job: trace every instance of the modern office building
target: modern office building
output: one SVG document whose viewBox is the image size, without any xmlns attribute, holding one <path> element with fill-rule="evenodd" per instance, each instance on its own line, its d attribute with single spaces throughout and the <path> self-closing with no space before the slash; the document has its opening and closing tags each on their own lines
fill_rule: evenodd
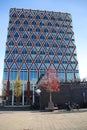
<svg viewBox="0 0 87 130">
<path fill-rule="evenodd" d="M 9 98 L 12 102 L 12 106 L 14 103 L 14 95 L 9 93 L 13 93 L 13 87 L 14 87 L 13 83 L 15 80 L 17 76 L 18 71 L 20 70 L 20 78 L 23 82 L 23 89 L 22 104 L 24 105 L 27 98 L 29 98 L 29 89 L 32 90 L 32 84 L 36 83 L 41 74 L 45 74 L 48 68 L 51 68 L 56 70 L 58 74 L 58 81 L 61 82 L 73 80 L 72 81 L 79 79 L 78 61 L 77 60 L 76 48 L 73 29 L 72 23 L 72 19 L 71 14 L 67 13 L 56 12 L 50 11 L 35 10 L 27 9 L 21 9 L 11 8 L 9 14 L 9 20 L 8 33 L 7 38 L 5 55 L 4 64 L 3 80 L 4 88 L 6 88 L 7 98 L 8 99 Z M 12 97 L 10 96 L 13 95 Z"/>
</svg>

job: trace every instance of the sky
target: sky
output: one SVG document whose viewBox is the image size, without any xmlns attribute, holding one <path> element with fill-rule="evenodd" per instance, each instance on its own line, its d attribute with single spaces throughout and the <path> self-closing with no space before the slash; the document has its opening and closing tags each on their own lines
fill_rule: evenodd
<svg viewBox="0 0 87 130">
<path fill-rule="evenodd" d="M 87 0 L 0 0 L 0 34 L 0 95 L 1 93 L 2 84 L 3 76 L 3 70 L 4 60 L 6 44 L 7 36 L 7 31 L 9 19 L 9 12 L 10 8 L 22 8 L 27 9 L 42 10 L 53 11 L 58 12 L 71 13 L 72 17 L 73 24 L 73 28 L 75 40 L 75 44 L 77 48 L 77 57 L 79 65 L 79 70 L 80 78 L 82 79 L 86 78 L 87 79 L 87 45 Z"/>
</svg>

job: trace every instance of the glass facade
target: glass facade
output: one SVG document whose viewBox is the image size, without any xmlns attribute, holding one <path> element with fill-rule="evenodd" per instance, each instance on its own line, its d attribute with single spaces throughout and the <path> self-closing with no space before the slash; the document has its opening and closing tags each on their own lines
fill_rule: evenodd
<svg viewBox="0 0 87 130">
<path fill-rule="evenodd" d="M 74 34 L 72 26 L 72 21 L 71 16 L 69 13 L 65 13 L 48 11 L 32 10 L 18 9 L 12 8 L 11 10 L 10 8 L 9 21 L 8 34 L 7 36 L 6 49 L 5 53 L 4 66 L 3 81 L 7 81 L 8 77 L 8 70 L 10 73 L 10 81 L 11 81 L 15 80 L 17 76 L 18 70 L 20 70 L 20 79 L 24 81 L 28 81 L 28 72 L 29 74 L 29 78 L 31 84 L 34 81 L 32 80 L 37 81 L 41 74 L 45 74 L 48 68 L 56 69 L 56 70 L 58 74 L 58 80 L 61 81 L 67 81 L 79 79 L 78 61 L 77 60 L 76 47 L 75 45 Z"/>
</svg>

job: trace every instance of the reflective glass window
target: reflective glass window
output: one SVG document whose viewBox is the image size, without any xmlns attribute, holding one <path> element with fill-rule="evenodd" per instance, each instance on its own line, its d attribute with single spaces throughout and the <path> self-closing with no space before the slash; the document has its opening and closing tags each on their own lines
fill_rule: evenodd
<svg viewBox="0 0 87 130">
<path fill-rule="evenodd" d="M 37 81 L 38 79 L 38 72 L 36 71 L 30 71 L 30 81 L 34 81 L 32 80 Z"/>
</svg>

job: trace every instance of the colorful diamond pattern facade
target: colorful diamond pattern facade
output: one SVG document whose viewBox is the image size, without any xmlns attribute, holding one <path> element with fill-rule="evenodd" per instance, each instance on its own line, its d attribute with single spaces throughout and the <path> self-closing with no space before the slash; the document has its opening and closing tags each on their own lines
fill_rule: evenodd
<svg viewBox="0 0 87 130">
<path fill-rule="evenodd" d="M 26 82 L 28 81 L 28 72 L 29 74 L 29 80 L 31 84 L 33 81 L 37 81 L 40 75 L 46 72 L 48 68 L 56 69 L 58 73 L 58 80 L 60 81 L 64 81 L 75 80 L 79 78 L 78 64 L 75 44 L 74 35 L 72 24 L 72 19 L 70 14 L 69 13 L 65 13 L 48 11 L 32 10 L 24 9 L 18 9 L 12 8 L 14 9 L 10 9 L 9 23 L 7 40 L 6 45 L 6 49 L 4 63 L 4 72 L 3 81 L 7 81 L 8 79 L 8 72 L 10 72 L 10 81 L 12 81 L 16 79 L 17 73 L 19 69 L 20 71 L 20 79 Z"/>
</svg>

